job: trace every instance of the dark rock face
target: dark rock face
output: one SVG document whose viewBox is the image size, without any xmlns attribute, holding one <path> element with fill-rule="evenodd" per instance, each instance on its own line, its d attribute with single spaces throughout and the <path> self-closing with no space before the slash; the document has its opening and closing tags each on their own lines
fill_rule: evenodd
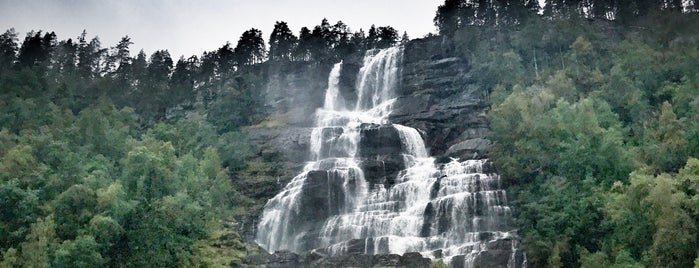
<svg viewBox="0 0 699 268">
<path fill-rule="evenodd" d="M 414 268 L 429 267 L 431 260 L 428 258 L 424 258 L 421 254 L 414 252 L 409 252 L 400 257 L 398 265 L 399 267 Z"/>
<path fill-rule="evenodd" d="M 322 129 L 320 134 L 322 140 L 321 149 L 319 157 L 321 159 L 331 157 L 349 157 L 348 153 L 339 150 L 342 146 L 337 146 L 336 143 L 339 142 L 338 138 L 342 135 L 344 131 L 342 127 L 327 127 Z"/>
<path fill-rule="evenodd" d="M 484 99 L 483 89 L 474 87 L 473 73 L 466 59 L 454 57 L 450 42 L 438 37 L 410 41 L 406 46 L 397 98 L 390 117 L 391 122 L 416 128 L 421 132 L 431 155 L 437 158 L 437 163 L 447 163 L 451 157 L 463 160 L 485 158 L 491 143 L 486 137 L 490 128 L 485 114 L 488 107 Z M 309 144 L 311 129 L 304 126 L 312 126 L 313 112 L 322 105 L 328 74 L 332 66 L 308 66 L 294 70 L 277 70 L 276 75 L 272 70 L 268 88 L 272 91 L 285 91 L 272 96 L 271 102 L 277 111 L 288 114 L 290 127 L 257 131 L 255 140 L 282 152 L 284 156 L 284 169 L 290 172 L 282 181 L 286 182 L 301 170 L 304 162 L 309 160 Z M 417 253 L 373 255 L 362 254 L 369 247 L 375 247 L 370 239 L 348 241 L 345 255 L 339 256 L 326 256 L 321 249 L 301 255 L 287 252 L 280 252 L 251 261 L 252 267 L 428 267 L 431 261 Z M 358 147 L 357 160 L 371 187 L 381 184 L 388 188 L 392 186 L 398 173 L 406 167 L 403 158 L 400 154 L 403 149 L 398 131 L 391 125 L 364 124 L 360 128 L 361 141 Z M 303 191 L 310 194 L 302 197 L 302 207 L 311 209 L 302 211 L 294 225 L 305 233 L 304 241 L 309 241 L 305 248 L 318 248 L 311 242 L 318 238 L 323 219 L 339 213 L 340 204 L 345 198 L 340 180 L 332 180 L 333 174 L 321 169 L 310 172 Z M 521 267 L 524 262 L 524 253 L 519 249 L 513 251 L 513 244 L 519 244 L 517 237 L 489 241 L 493 239 L 493 233 L 483 232 L 479 238 L 483 241 L 488 241 L 487 250 L 476 255 L 472 260 L 475 267 L 508 267 L 509 261 L 514 258 L 514 267 Z M 355 84 L 358 70 L 361 66 L 361 56 L 354 55 L 344 60 L 340 78 L 340 93 L 350 106 L 356 102 Z M 424 212 L 425 219 L 421 236 L 429 236 L 430 228 L 442 233 L 451 227 L 447 217 L 449 203 L 430 202 Z M 322 131 L 323 141 L 332 142 L 343 133 L 341 128 L 327 128 Z M 483 215 L 483 204 L 462 212 L 474 216 Z M 456 256 L 452 260 L 450 267 L 463 267 L 465 256 Z M 342 151 L 321 152 L 321 157 L 346 157 Z M 489 165 L 483 173 L 495 172 Z M 435 258 L 441 258 L 442 252 L 433 252 Z M 323 148 L 337 148 L 337 146 L 323 146 Z M 323 163 L 332 167 L 332 162 Z M 439 179 L 435 187 L 439 189 Z"/>
<path fill-rule="evenodd" d="M 324 256 L 320 254 L 312 252 L 303 256 L 293 253 L 284 251 L 280 251 L 267 256 L 267 259 L 248 259 L 247 267 L 270 268 L 322 267 L 377 267 L 424 268 L 429 267 L 431 262 L 429 258 L 424 258 L 418 253 L 407 253 L 401 256 L 396 254 L 368 255 L 357 253 L 353 253 L 335 257 Z"/>
<path fill-rule="evenodd" d="M 313 129 L 310 127 L 288 127 L 262 128 L 252 128 L 247 130 L 251 142 L 257 144 L 262 151 L 258 153 L 262 155 L 269 151 L 281 154 L 282 160 L 280 164 L 286 173 L 283 179 L 284 183 L 295 176 L 302 169 L 304 162 L 308 160 L 310 155 L 310 144 L 311 134 Z M 272 193 L 272 196 L 277 193 Z"/>
<path fill-rule="evenodd" d="M 393 185 L 397 176 L 400 171 L 407 168 L 402 155 L 392 154 L 394 155 L 380 155 L 370 159 L 365 159 L 360 162 L 359 165 L 363 172 L 371 187 L 373 187 L 378 184 L 382 184 L 386 187 L 389 187 Z"/>
<path fill-rule="evenodd" d="M 481 138 L 474 138 L 476 139 L 471 139 L 460 142 L 453 145 L 448 148 L 444 156 L 463 159 L 481 159 L 485 157 L 488 149 L 489 149 L 492 143 L 490 140 Z"/>
<path fill-rule="evenodd" d="M 358 145 L 358 156 L 360 160 L 359 164 L 363 171 L 366 178 L 372 187 L 378 184 L 382 184 L 387 188 L 393 185 L 398 174 L 402 170 L 406 168 L 406 164 L 401 154 L 404 150 L 400 135 L 397 129 L 392 125 L 364 124 L 360 126 L 360 141 Z"/>
<path fill-rule="evenodd" d="M 355 91 L 357 80 L 357 75 L 362 66 L 362 57 L 358 54 L 354 54 L 347 59 L 343 60 L 343 64 L 340 73 L 340 83 L 339 85 L 340 93 L 347 102 L 349 104 L 355 104 L 357 100 L 357 96 Z"/>
<path fill-rule="evenodd" d="M 299 257 L 297 254 L 286 251 L 278 251 L 270 256 L 267 262 L 268 265 L 265 267 L 272 268 L 294 268 L 299 266 Z"/>
<path fill-rule="evenodd" d="M 390 125 L 364 124 L 360 126 L 360 138 L 358 156 L 363 157 L 371 158 L 376 156 L 398 154 L 402 153 L 402 143 L 398 132 L 394 126 Z"/>
<path fill-rule="evenodd" d="M 506 268 L 511 267 L 520 268 L 524 262 L 524 253 L 520 250 L 515 250 L 513 253 L 512 243 L 518 243 L 518 241 L 513 241 L 513 237 L 509 239 L 503 239 L 490 242 L 487 246 L 487 250 L 480 253 L 474 259 L 474 267 L 481 267 Z M 516 256 L 511 260 L 512 255 Z M 510 266 L 510 261 L 512 261 L 512 266 Z"/>
<path fill-rule="evenodd" d="M 304 62 L 268 62 L 267 81 L 266 103 L 274 109 L 277 113 L 287 115 L 287 123 L 293 126 L 308 127 L 313 126 L 313 116 L 307 116 L 313 114 L 317 108 L 322 106 L 324 99 L 325 90 L 328 85 L 327 75 L 332 68 L 332 64 L 312 64 Z"/>
<path fill-rule="evenodd" d="M 468 63 L 465 59 L 451 57 L 451 42 L 440 37 L 433 37 L 424 39 L 413 40 L 406 45 L 401 82 L 400 94 L 390 118 L 392 122 L 417 128 L 425 132 L 426 144 L 430 149 L 431 154 L 438 157 L 444 154 L 450 146 L 469 139 L 484 138 L 488 130 L 488 123 L 484 113 L 487 108 L 482 90 L 473 86 L 472 72 Z M 462 160 L 471 158 L 461 154 Z"/>
<path fill-rule="evenodd" d="M 315 170 L 308 173 L 307 178 L 304 182 L 302 191 L 309 194 L 302 195 L 298 206 L 310 209 L 300 214 L 300 220 L 307 222 L 311 222 L 318 219 L 323 220 L 331 216 L 339 214 L 345 196 L 342 185 L 342 179 L 338 180 L 333 172 L 319 170 Z"/>
</svg>

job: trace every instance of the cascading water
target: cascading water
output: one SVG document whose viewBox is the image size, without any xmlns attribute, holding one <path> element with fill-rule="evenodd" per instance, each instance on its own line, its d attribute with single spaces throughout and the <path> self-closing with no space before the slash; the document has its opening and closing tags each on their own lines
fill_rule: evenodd
<svg viewBox="0 0 699 268">
<path fill-rule="evenodd" d="M 514 253 L 519 245 L 508 230 L 510 214 L 505 191 L 500 187 L 499 175 L 493 173 L 487 160 L 454 161 L 439 165 L 428 154 L 421 136 L 416 129 L 392 123 L 388 120 L 397 87 L 403 53 L 401 46 L 388 49 L 368 51 L 357 79 L 357 102 L 353 105 L 346 102 L 339 90 L 341 63 L 336 64 L 330 73 L 324 106 L 316 112 L 317 127 L 313 130 L 311 145 L 313 161 L 278 194 L 267 202 L 257 233 L 257 242 L 268 251 L 287 250 L 299 253 L 314 250 L 332 255 L 351 253 L 379 254 L 392 253 L 419 252 L 426 257 L 441 258 L 450 263 L 462 263 L 467 267 L 473 266 L 475 257 L 488 249 L 489 242 L 504 241 L 511 244 L 513 255 L 505 262 L 510 266 L 522 266 Z"/>
</svg>

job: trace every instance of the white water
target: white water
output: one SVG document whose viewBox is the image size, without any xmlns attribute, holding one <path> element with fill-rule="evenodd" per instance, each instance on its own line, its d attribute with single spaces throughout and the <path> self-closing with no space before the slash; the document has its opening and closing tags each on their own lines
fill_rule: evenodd
<svg viewBox="0 0 699 268">
<path fill-rule="evenodd" d="M 287 250 L 300 253 L 317 248 L 334 256 L 356 249 L 357 241 L 364 247 L 362 251 L 367 254 L 418 252 L 429 258 L 441 257 L 449 263 L 453 256 L 464 255 L 465 267 L 470 267 L 475 256 L 486 248 L 486 242 L 508 237 L 507 224 L 510 214 L 505 191 L 500 186 L 499 175 L 487 172 L 487 160 L 454 161 L 438 166 L 429 155 L 420 135 L 416 129 L 396 124 L 391 124 L 397 131 L 401 142 L 403 159 L 406 169 L 398 173 L 394 183 L 387 188 L 382 184 L 370 185 L 360 166 L 363 159 L 358 156 L 362 127 L 368 124 L 387 125 L 397 86 L 402 58 L 402 47 L 367 52 L 357 80 L 357 102 L 351 111 L 339 90 L 341 63 L 336 64 L 330 73 L 324 106 L 316 112 L 316 125 L 311 138 L 312 161 L 276 196 L 267 202 L 257 233 L 257 242 L 268 251 Z M 327 185 L 340 185 L 342 194 L 341 201 L 328 191 L 327 204 L 318 207 L 340 207 L 337 211 L 320 220 L 321 225 L 302 220 L 313 208 L 301 207 L 303 195 L 313 195 L 313 191 L 304 189 L 310 173 L 319 171 L 327 173 Z M 510 261 L 514 265 L 514 254 Z"/>
</svg>

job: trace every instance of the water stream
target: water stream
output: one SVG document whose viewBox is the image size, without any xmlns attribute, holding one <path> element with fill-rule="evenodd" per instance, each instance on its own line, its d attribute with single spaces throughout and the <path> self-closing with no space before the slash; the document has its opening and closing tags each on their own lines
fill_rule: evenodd
<svg viewBox="0 0 699 268">
<path fill-rule="evenodd" d="M 280 193 L 266 203 L 257 234 L 257 242 L 268 251 L 286 250 L 301 253 L 313 250 L 331 255 L 354 253 L 376 254 L 418 252 L 427 257 L 444 259 L 448 264 L 457 260 L 467 267 L 473 266 L 475 257 L 495 241 L 510 242 L 513 254 L 508 262 L 515 266 L 517 239 L 508 239 L 514 234 L 510 232 L 511 213 L 505 190 L 501 186 L 499 176 L 493 172 L 488 160 L 455 160 L 445 164 L 435 164 L 435 159 L 429 156 L 420 133 L 414 128 L 390 123 L 389 117 L 396 95 L 403 55 L 401 46 L 387 49 L 368 51 L 364 58 L 363 66 L 358 73 L 356 87 L 357 101 L 353 104 L 346 101 L 340 92 L 339 85 L 342 63 L 336 64 L 330 72 L 324 106 L 316 112 L 316 125 L 311 138 L 312 161 L 307 163 L 302 173 L 293 178 Z"/>
</svg>

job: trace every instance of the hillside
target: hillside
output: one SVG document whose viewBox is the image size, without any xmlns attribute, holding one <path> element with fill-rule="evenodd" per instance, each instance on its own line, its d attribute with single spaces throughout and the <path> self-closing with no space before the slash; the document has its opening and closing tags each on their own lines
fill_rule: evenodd
<svg viewBox="0 0 699 268">
<path fill-rule="evenodd" d="M 338 90 L 349 99 L 356 98 L 355 85 L 366 50 L 401 46 L 404 53 L 390 122 L 417 129 L 435 163 L 447 163 L 452 158 L 490 160 L 507 192 L 513 223 L 530 267 L 690 267 L 699 265 L 699 71 L 699 19 L 695 3 L 630 1 L 632 9 L 582 2 L 551 1 L 540 11 L 525 2 L 509 5 L 504 1 L 476 5 L 471 1 L 448 0 L 438 8 L 435 22 L 441 33 L 410 40 L 388 25 L 354 33 L 341 22 L 331 25 L 327 20 L 296 35 L 279 21 L 267 45 L 258 29 L 245 32 L 235 47 L 230 44 L 198 56 L 173 60 L 166 50 L 131 56 L 129 37 L 107 49 L 85 33 L 75 39 L 60 40 L 53 32 L 29 32 L 23 40 L 10 28 L 0 38 L 0 267 L 150 267 L 235 266 L 264 263 L 278 255 L 267 255 L 254 241 L 265 203 L 281 191 L 309 162 L 315 111 L 321 107 L 332 67 L 343 61 Z M 399 171 L 384 159 L 381 178 L 393 178 Z"/>
</svg>

